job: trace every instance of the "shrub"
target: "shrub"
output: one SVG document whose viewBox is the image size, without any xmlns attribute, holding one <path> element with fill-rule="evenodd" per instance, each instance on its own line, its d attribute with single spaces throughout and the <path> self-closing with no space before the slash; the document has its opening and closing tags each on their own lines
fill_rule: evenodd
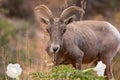
<svg viewBox="0 0 120 80">
<path fill-rule="evenodd" d="M 87 70 L 83 71 L 85 70 L 80 70 L 73 68 L 68 67 L 68 66 L 61 65 L 59 66 L 53 67 L 49 72 L 43 73 L 39 72 L 35 72 L 29 75 L 35 80 L 105 80 L 105 77 L 101 76 L 97 76 L 93 70 L 92 69 L 85 71 Z"/>
</svg>

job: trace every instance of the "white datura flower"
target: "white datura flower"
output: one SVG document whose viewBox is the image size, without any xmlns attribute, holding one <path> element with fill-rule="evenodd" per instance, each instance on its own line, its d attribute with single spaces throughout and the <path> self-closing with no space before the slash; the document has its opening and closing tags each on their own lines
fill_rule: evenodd
<svg viewBox="0 0 120 80">
<path fill-rule="evenodd" d="M 7 66 L 7 70 L 6 73 L 9 77 L 14 78 L 16 78 L 21 75 L 22 71 L 22 69 L 19 64 L 10 64 Z"/>
<path fill-rule="evenodd" d="M 101 61 L 100 60 L 94 69 L 94 71 L 96 71 L 98 76 L 104 76 L 105 68 L 106 70 L 106 65 Z"/>
</svg>

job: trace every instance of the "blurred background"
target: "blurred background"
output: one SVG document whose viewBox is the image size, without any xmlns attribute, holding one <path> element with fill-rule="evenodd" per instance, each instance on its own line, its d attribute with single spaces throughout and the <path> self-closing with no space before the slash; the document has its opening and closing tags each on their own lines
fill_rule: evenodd
<svg viewBox="0 0 120 80">
<path fill-rule="evenodd" d="M 32 72 L 42 71 L 46 71 L 51 68 L 51 61 L 49 57 L 45 51 L 45 46 L 48 39 L 48 35 L 46 31 L 45 30 L 44 24 L 40 23 L 40 22 L 39 18 L 35 15 L 34 11 L 34 7 L 38 5 L 43 4 L 47 5 L 52 11 L 54 15 L 55 16 L 59 16 L 60 13 L 66 8 L 73 5 L 76 5 L 81 7 L 81 0 L 0 0 L 0 80 L 11 80 L 11 79 L 7 77 L 5 72 L 6 70 L 6 66 L 10 63 L 18 63 L 22 66 L 23 70 L 23 72 L 21 78 L 20 76 L 21 80 L 26 80 L 26 79 L 30 80 L 28 75 Z M 85 11 L 85 15 L 83 16 L 83 20 L 89 20 L 87 19 L 98 20 L 103 20 L 108 21 L 114 25 L 120 32 L 120 0 L 87 0 L 87 3 Z M 120 80 L 120 53 L 118 53 L 114 59 L 112 65 L 114 77 L 117 79 L 115 80 Z M 87 67 L 83 67 L 85 68 L 90 67 L 88 64 Z"/>
</svg>

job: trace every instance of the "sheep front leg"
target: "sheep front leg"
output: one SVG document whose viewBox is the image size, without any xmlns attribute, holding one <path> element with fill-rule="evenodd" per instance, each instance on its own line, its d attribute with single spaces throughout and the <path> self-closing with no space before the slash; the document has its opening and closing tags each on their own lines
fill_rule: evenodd
<svg viewBox="0 0 120 80">
<path fill-rule="evenodd" d="M 82 60 L 80 59 L 78 59 L 75 64 L 75 68 L 78 69 L 80 69 L 81 71 L 82 65 Z"/>
<path fill-rule="evenodd" d="M 84 54 L 79 48 L 78 46 L 74 45 L 73 44 L 71 48 L 71 45 L 68 49 L 70 50 L 68 50 L 69 52 L 69 56 L 71 59 L 73 63 L 72 62 L 73 67 L 75 67 L 77 69 L 81 69 L 82 65 L 82 62 Z"/>
</svg>

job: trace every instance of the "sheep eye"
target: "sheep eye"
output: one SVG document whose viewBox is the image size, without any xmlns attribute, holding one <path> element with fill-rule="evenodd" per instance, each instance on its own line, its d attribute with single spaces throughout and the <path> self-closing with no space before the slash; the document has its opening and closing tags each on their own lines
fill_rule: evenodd
<svg viewBox="0 0 120 80">
<path fill-rule="evenodd" d="M 50 29 L 46 28 L 46 31 L 49 32 L 49 30 Z"/>
<path fill-rule="evenodd" d="M 64 28 L 63 33 L 65 33 L 66 29 L 65 30 Z"/>
</svg>

